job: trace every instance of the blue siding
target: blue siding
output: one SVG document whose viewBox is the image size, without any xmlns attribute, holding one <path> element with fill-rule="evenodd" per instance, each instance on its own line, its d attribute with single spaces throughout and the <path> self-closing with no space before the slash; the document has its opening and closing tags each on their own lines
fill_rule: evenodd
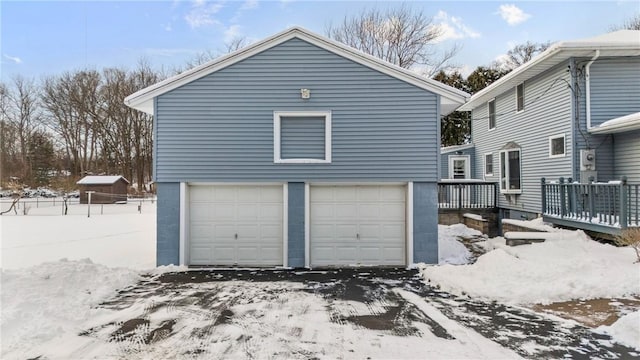
<svg viewBox="0 0 640 360">
<path fill-rule="evenodd" d="M 572 176 L 572 162 L 571 155 L 573 151 L 572 114 L 572 93 L 564 80 L 571 84 L 571 75 L 566 71 L 569 61 L 558 65 L 535 77 L 524 82 L 524 95 L 525 109 L 517 113 L 515 87 L 495 97 L 496 111 L 496 128 L 488 131 L 488 108 L 486 103 L 472 110 L 472 137 L 475 148 L 475 178 L 499 183 L 500 169 L 499 152 L 508 142 L 516 142 L 521 148 L 522 193 L 514 196 L 498 195 L 498 207 L 534 213 L 541 213 L 540 178 L 555 179 L 562 176 L 567 178 Z M 549 136 L 565 135 L 566 156 L 554 158 L 549 157 Z M 493 157 L 493 176 L 484 176 L 484 153 L 491 153 Z"/>
<path fill-rule="evenodd" d="M 157 100 L 157 168 L 156 177 L 159 182 L 206 181 L 232 182 L 265 181 L 437 181 L 438 121 L 438 96 L 434 94 L 354 62 L 298 39 L 292 39 L 240 62 L 159 96 Z M 311 111 L 332 111 L 332 164 L 273 164 L 273 111 Z M 311 89 L 311 99 L 300 99 L 300 88 Z"/>
<path fill-rule="evenodd" d="M 288 266 L 294 268 L 305 267 L 305 183 L 288 183 Z"/>
<path fill-rule="evenodd" d="M 158 266 L 175 264 L 173 265 L 179 265 L 180 224 L 180 183 L 156 183 L 157 196 L 158 200 L 157 207 L 157 264 Z"/>
<path fill-rule="evenodd" d="M 284 117 L 281 117 L 281 159 L 325 159 L 325 117 Z"/>
<path fill-rule="evenodd" d="M 622 176 L 626 176 L 629 183 L 640 184 L 640 130 L 623 133 L 613 135 L 615 138 L 614 142 L 616 147 L 614 149 L 615 157 L 616 172 L 613 176 L 619 180 Z"/>
<path fill-rule="evenodd" d="M 422 262 L 432 264 L 438 264 L 438 218 L 437 195 L 437 183 L 431 183 L 415 182 L 413 185 L 413 233 L 414 263 Z"/>
<path fill-rule="evenodd" d="M 476 173 L 475 169 L 476 165 L 475 156 L 475 148 L 468 148 L 464 149 L 458 151 L 462 154 L 456 154 L 456 151 L 450 151 L 445 153 L 441 153 L 440 157 L 441 157 L 440 163 L 441 169 L 441 179 L 450 179 L 449 168 L 449 156 L 469 156 L 470 168 L 469 178 L 471 179 L 476 178 Z M 479 156 L 483 156 L 480 153 Z"/>
</svg>

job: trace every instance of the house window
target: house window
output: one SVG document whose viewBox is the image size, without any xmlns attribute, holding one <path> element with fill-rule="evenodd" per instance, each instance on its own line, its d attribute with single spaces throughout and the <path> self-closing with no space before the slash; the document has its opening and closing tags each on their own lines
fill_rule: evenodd
<svg viewBox="0 0 640 360">
<path fill-rule="evenodd" d="M 311 112 L 274 112 L 274 163 L 331 163 L 331 111 L 313 111 Z"/>
<path fill-rule="evenodd" d="M 565 147 L 565 134 L 549 137 L 549 157 L 551 158 L 560 157 L 564 157 L 566 152 Z"/>
<path fill-rule="evenodd" d="M 489 117 L 488 115 L 489 123 L 489 130 L 493 129 L 496 127 L 496 123 L 495 104 L 495 99 L 488 102 L 488 109 Z"/>
<path fill-rule="evenodd" d="M 502 193 L 521 193 L 522 189 L 521 184 L 521 153 L 520 149 L 509 149 L 507 150 L 500 151 L 500 189 Z"/>
<path fill-rule="evenodd" d="M 520 112 L 524 110 L 524 83 L 520 83 L 516 88 L 516 111 Z"/>
<path fill-rule="evenodd" d="M 484 171 L 485 176 L 492 176 L 493 174 L 493 157 L 492 153 L 487 153 L 489 154 L 485 154 L 485 158 L 484 163 L 485 173 Z"/>
</svg>

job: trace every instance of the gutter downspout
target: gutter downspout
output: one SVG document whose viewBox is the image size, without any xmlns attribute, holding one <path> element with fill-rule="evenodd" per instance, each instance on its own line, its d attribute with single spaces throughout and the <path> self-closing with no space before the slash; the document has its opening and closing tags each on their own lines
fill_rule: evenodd
<svg viewBox="0 0 640 360">
<path fill-rule="evenodd" d="M 585 67 L 585 77 L 586 99 L 586 119 L 587 131 L 592 130 L 591 119 L 591 109 L 590 96 L 591 98 L 590 89 L 590 66 L 599 58 L 600 54 L 600 50 L 598 49 L 595 54 L 593 58 L 589 61 Z"/>
</svg>

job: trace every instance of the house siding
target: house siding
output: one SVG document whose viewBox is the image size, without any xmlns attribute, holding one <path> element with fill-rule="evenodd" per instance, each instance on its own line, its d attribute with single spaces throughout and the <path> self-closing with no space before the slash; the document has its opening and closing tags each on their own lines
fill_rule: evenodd
<svg viewBox="0 0 640 360">
<path fill-rule="evenodd" d="M 437 191 L 437 184 L 433 183 L 427 183 L 415 182 L 413 185 L 413 263 L 422 263 L 437 264 L 439 260 L 438 255 L 438 214 Z"/>
<path fill-rule="evenodd" d="M 287 222 L 288 226 L 288 267 L 299 268 L 305 266 L 305 183 L 288 183 L 288 218 Z"/>
<path fill-rule="evenodd" d="M 640 57 L 632 57 L 630 58 L 600 58 L 593 63 L 590 69 L 591 115 L 591 126 L 595 127 L 608 120 L 640 111 L 640 61 Z M 597 181 L 604 181 L 615 180 L 617 176 L 616 163 L 616 156 L 614 149 L 613 135 L 593 135 L 588 133 L 587 128 L 586 103 L 586 91 L 580 91 L 578 106 L 581 132 L 576 130 L 577 149 L 584 149 L 591 148 L 596 150 L 596 159 Z M 580 170 L 580 155 L 578 150 L 575 155 L 574 177 L 579 178 Z M 590 59 L 581 58 L 575 60 L 580 65 L 581 70 Z M 586 83 L 584 77 L 580 77 L 578 83 L 581 89 L 586 89 Z"/>
<path fill-rule="evenodd" d="M 169 265 L 179 265 L 180 245 L 180 183 L 156 183 L 157 197 L 157 239 L 157 255 L 156 257 L 158 266 Z"/>
<path fill-rule="evenodd" d="M 325 117 L 319 117 L 307 118 L 301 117 L 286 117 L 281 120 L 281 159 L 325 159 Z"/>
<path fill-rule="evenodd" d="M 566 84 L 571 82 L 571 75 L 566 71 L 569 62 L 565 62 L 529 80 L 524 83 L 525 110 L 516 113 L 516 103 L 515 86 L 510 90 L 496 97 L 496 128 L 488 131 L 488 107 L 487 102 L 472 110 L 472 138 L 475 145 L 474 178 L 499 182 L 500 171 L 499 154 L 502 147 L 509 142 L 516 142 L 521 148 L 522 193 L 514 196 L 515 199 L 510 202 L 505 195 L 498 194 L 498 207 L 534 213 L 541 213 L 540 186 L 540 178 L 556 179 L 561 176 L 568 178 L 572 176 L 572 164 L 571 155 L 573 151 L 572 116 L 572 93 Z M 549 136 L 565 134 L 565 157 L 549 158 Z M 493 153 L 494 176 L 484 176 L 484 157 L 485 153 Z"/>
<path fill-rule="evenodd" d="M 615 134 L 614 139 L 615 165 L 615 169 L 614 178 L 619 179 L 623 176 L 627 177 L 629 183 L 640 184 L 640 130 L 630 132 Z"/>
<path fill-rule="evenodd" d="M 475 168 L 475 163 L 474 159 L 475 155 L 475 149 L 472 148 L 463 149 L 458 151 L 462 154 L 456 154 L 456 151 L 449 152 L 445 153 L 441 153 L 441 159 L 440 163 L 441 171 L 441 179 L 450 179 L 449 168 L 449 157 L 454 156 L 469 156 L 469 160 L 470 172 L 469 177 L 473 179 L 476 173 Z"/>
<path fill-rule="evenodd" d="M 309 181 L 438 181 L 438 175 L 438 96 L 434 94 L 344 58 L 299 39 L 292 39 L 254 56 L 159 96 L 156 105 L 156 178 L 158 182 L 186 182 Z M 332 111 L 332 164 L 273 164 L 273 111 L 325 111 Z M 300 88 L 311 89 L 311 99 L 300 99 Z"/>
</svg>

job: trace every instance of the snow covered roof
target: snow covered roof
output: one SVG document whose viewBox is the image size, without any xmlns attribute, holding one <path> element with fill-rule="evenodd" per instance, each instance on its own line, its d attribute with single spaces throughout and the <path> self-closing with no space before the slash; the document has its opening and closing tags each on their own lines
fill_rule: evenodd
<svg viewBox="0 0 640 360">
<path fill-rule="evenodd" d="M 297 38 L 360 64 L 439 95 L 441 103 L 440 109 L 443 116 L 450 113 L 463 103 L 469 97 L 468 93 L 420 75 L 412 71 L 400 67 L 364 53 L 358 50 L 333 40 L 314 33 L 300 27 L 292 27 L 270 37 L 244 48 L 198 66 L 127 96 L 124 101 L 127 106 L 153 115 L 154 111 L 153 102 L 154 98 L 181 86 L 232 65 L 252 56 L 292 39 Z"/>
<path fill-rule="evenodd" d="M 442 154 L 451 153 L 449 152 L 459 151 L 467 149 L 470 149 L 474 147 L 474 143 L 469 143 L 471 144 L 456 145 L 444 147 L 441 147 L 440 152 Z"/>
<path fill-rule="evenodd" d="M 621 30 L 589 38 L 555 43 L 546 50 L 528 62 L 518 67 L 489 86 L 475 94 L 463 105 L 456 110 L 460 111 L 469 111 L 527 80 L 573 57 L 593 58 L 598 50 L 601 57 L 610 56 L 640 56 L 640 30 Z"/>
<path fill-rule="evenodd" d="M 96 185 L 113 184 L 119 180 L 119 179 L 123 179 L 127 184 L 130 184 L 128 180 L 122 176 L 116 176 L 86 176 L 77 182 L 77 184 L 82 185 Z"/>
<path fill-rule="evenodd" d="M 606 121 L 598 126 L 588 130 L 590 132 L 596 134 L 607 134 L 623 132 L 629 131 L 636 130 L 640 129 L 640 112 L 638 112 L 619 117 Z"/>
</svg>

